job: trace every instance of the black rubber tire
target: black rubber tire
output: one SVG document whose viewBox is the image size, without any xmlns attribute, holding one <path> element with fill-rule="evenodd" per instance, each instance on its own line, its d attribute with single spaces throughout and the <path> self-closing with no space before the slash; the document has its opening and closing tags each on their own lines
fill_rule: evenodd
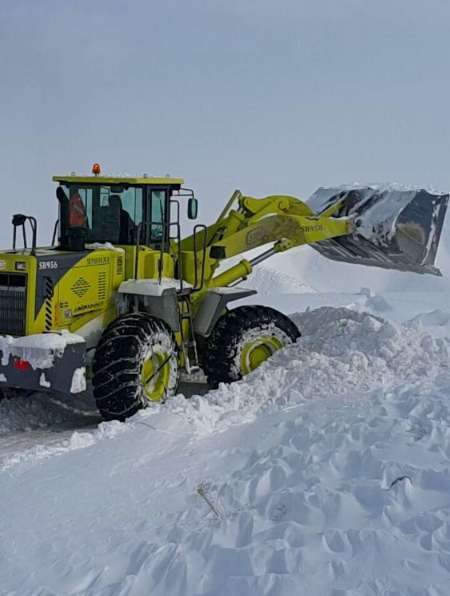
<svg viewBox="0 0 450 596">
<path fill-rule="evenodd" d="M 162 321 L 144 313 L 134 313 L 120 317 L 108 326 L 104 332 L 96 349 L 93 365 L 93 392 L 99 412 L 106 421 L 116 419 L 122 421 L 136 413 L 140 409 L 147 406 L 151 403 L 144 393 L 141 378 L 142 367 L 146 356 L 153 346 L 161 345 L 162 340 L 172 355 L 169 361 L 170 365 L 170 381 L 165 391 L 162 402 L 176 392 L 179 380 L 178 359 L 178 353 L 174 335 L 168 326 Z"/>
<path fill-rule="evenodd" d="M 274 328 L 282 332 L 285 337 L 285 345 L 296 342 L 301 335 L 296 325 L 285 314 L 266 306 L 251 305 L 238 307 L 225 313 L 218 321 L 208 341 L 202 344 L 201 357 L 201 363 L 210 387 L 215 388 L 222 382 L 229 383 L 238 380 L 242 377 L 235 364 L 247 332 L 258 329 L 262 329 L 266 335 L 268 334 L 276 335 Z"/>
</svg>

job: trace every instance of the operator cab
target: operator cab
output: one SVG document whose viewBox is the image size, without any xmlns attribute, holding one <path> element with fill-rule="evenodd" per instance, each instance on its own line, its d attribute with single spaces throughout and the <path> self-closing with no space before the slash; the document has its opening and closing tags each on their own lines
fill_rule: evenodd
<svg viewBox="0 0 450 596">
<path fill-rule="evenodd" d="M 59 203 L 59 248 L 66 250 L 83 250 L 86 244 L 103 243 L 109 242 L 114 245 L 133 245 L 137 243 L 157 247 L 167 244 L 170 236 L 170 226 L 178 222 L 171 221 L 171 213 L 179 218 L 179 207 L 171 209 L 172 205 L 177 203 L 177 196 L 186 194 L 181 187 L 183 183 L 183 179 L 164 177 L 115 178 L 96 175 L 83 177 L 72 176 L 55 176 L 53 180 L 60 183 L 56 193 Z M 189 190 L 189 215 L 196 211 L 196 200 Z"/>
</svg>

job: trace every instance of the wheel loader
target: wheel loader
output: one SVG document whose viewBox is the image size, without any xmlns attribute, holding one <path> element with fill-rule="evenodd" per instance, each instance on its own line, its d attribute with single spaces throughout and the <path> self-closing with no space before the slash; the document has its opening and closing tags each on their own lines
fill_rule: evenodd
<svg viewBox="0 0 450 596">
<path fill-rule="evenodd" d="M 408 190 L 391 187 L 344 187 L 319 189 L 307 203 L 291 196 L 278 195 L 257 199 L 235 191 L 215 222 L 210 225 L 196 224 L 191 235 L 181 237 L 181 210 L 187 209 L 188 219 L 197 219 L 198 202 L 192 190 L 184 187 L 183 179 L 167 177 L 116 177 L 102 175 L 99 164 L 94 164 L 92 175 L 80 176 L 75 174 L 55 176 L 58 211 L 51 246 L 37 247 L 37 220 L 32 216 L 17 214 L 12 217 L 12 249 L 0 251 L 0 388 L 4 393 L 39 391 L 62 394 L 73 400 L 91 387 L 102 418 L 123 420 L 152 403 L 165 401 L 177 391 L 180 374 L 192 375 L 201 368 L 212 387 L 240 379 L 258 367 L 276 351 L 299 338 L 301 333 L 286 315 L 265 306 L 233 306 L 233 302 L 257 293 L 242 285 L 255 266 L 275 254 L 307 244 L 329 258 L 340 261 L 421 273 L 440 274 L 434 263 L 449 196 L 418 189 Z M 259 255 L 236 262 L 235 257 L 260 248 Z M 226 267 L 228 258 L 235 264 Z"/>
</svg>

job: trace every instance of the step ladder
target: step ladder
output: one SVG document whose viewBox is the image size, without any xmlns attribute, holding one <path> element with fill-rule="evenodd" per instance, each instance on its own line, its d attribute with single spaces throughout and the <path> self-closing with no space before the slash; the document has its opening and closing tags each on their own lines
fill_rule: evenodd
<svg viewBox="0 0 450 596">
<path fill-rule="evenodd" d="M 188 293 L 181 293 L 178 297 L 179 315 L 182 351 L 184 358 L 186 373 L 191 374 L 200 371 L 197 343 L 195 338 L 193 322 L 192 311 L 190 296 Z M 187 338 L 183 325 L 183 321 L 188 321 L 189 325 L 188 326 L 189 329 Z"/>
</svg>

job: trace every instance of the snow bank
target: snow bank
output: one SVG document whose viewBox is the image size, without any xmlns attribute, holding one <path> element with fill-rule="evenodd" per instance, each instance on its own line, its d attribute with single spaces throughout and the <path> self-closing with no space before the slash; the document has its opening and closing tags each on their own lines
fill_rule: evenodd
<svg viewBox="0 0 450 596">
<path fill-rule="evenodd" d="M 371 314 L 358 312 L 345 308 L 324 307 L 291 316 L 303 335 L 296 344 L 278 352 L 262 366 L 240 382 L 230 385 L 222 385 L 219 389 L 208 394 L 208 399 L 197 395 L 186 401 L 181 395 L 171 400 L 164 407 L 189 419 L 200 434 L 224 430 L 231 425 L 253 420 L 259 413 L 293 405 L 309 399 L 329 397 L 340 398 L 352 396 L 359 400 L 361 392 L 367 392 L 378 386 L 387 388 L 407 380 L 409 383 L 436 379 L 448 373 L 449 355 L 446 341 L 433 337 L 425 331 L 391 323 Z M 143 415 L 152 415 L 150 411 Z"/>
<path fill-rule="evenodd" d="M 180 394 L 161 406 L 155 405 L 137 415 L 144 420 L 162 412 L 171 413 L 189 421 L 195 431 L 202 435 L 224 430 L 233 425 L 251 421 L 261 413 L 286 408 L 311 399 L 328 397 L 360 399 L 361 392 L 368 392 L 379 386 L 387 388 L 403 382 L 446 382 L 449 360 L 448 341 L 433 337 L 419 324 L 394 324 L 374 315 L 345 308 L 323 307 L 291 315 L 303 335 L 298 342 L 278 352 L 265 364 L 241 381 L 230 385 L 221 385 L 218 390 L 209 392 L 207 396 L 194 395 L 188 400 Z M 38 428 L 61 422 L 61 408 L 47 407 L 47 396 L 34 396 L 27 401 L 19 400 L 0 402 L 0 433 L 22 428 Z"/>
</svg>

